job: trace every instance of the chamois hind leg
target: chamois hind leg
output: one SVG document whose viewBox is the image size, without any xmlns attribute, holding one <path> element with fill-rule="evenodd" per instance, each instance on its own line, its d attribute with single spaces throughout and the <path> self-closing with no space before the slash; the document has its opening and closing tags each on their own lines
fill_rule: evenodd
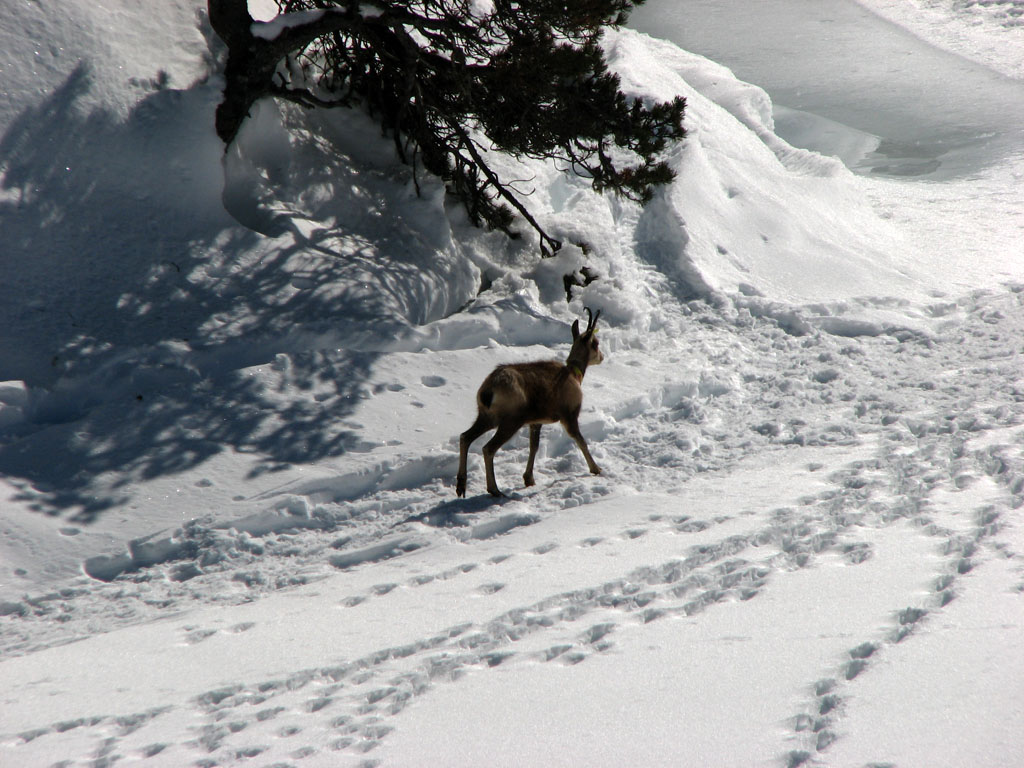
<svg viewBox="0 0 1024 768">
<path fill-rule="evenodd" d="M 578 446 L 587 462 L 590 472 L 595 475 L 601 474 L 601 470 L 594 460 L 583 437 L 578 424 L 578 412 L 563 419 L 562 424 L 566 431 L 574 440 Z"/>
<path fill-rule="evenodd" d="M 529 442 L 529 455 L 526 469 L 523 476 L 524 485 L 528 487 L 535 485 L 533 474 L 534 463 L 536 454 L 539 446 L 540 434 L 542 425 L 538 423 L 530 425 Z"/>
<path fill-rule="evenodd" d="M 501 496 L 502 494 L 497 485 L 494 473 L 493 458 L 496 452 L 518 431 L 522 424 L 518 423 L 503 422 L 498 424 L 495 434 L 485 445 L 482 452 L 484 457 L 487 479 L 487 490 L 493 496 Z"/>
<path fill-rule="evenodd" d="M 485 432 L 495 427 L 491 419 L 483 413 L 479 413 L 477 419 L 470 428 L 460 435 L 460 450 L 459 465 L 456 483 L 457 496 L 464 497 L 466 492 L 468 451 L 472 443 Z"/>
</svg>

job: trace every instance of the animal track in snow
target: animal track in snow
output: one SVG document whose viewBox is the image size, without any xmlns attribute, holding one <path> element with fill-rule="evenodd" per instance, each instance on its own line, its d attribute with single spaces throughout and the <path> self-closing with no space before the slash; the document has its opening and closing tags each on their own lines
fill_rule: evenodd
<svg viewBox="0 0 1024 768">
<path fill-rule="evenodd" d="M 215 762 L 250 761 L 254 755 L 268 762 L 293 760 L 295 754 L 311 755 L 307 745 L 284 746 L 298 738 L 358 756 L 371 751 L 391 732 L 390 718 L 400 713 L 411 700 L 441 683 L 455 684 L 469 667 L 489 669 L 511 663 L 517 658 L 516 644 L 536 635 L 539 640 L 561 636 L 565 641 L 548 643 L 540 658 L 568 665 L 584 664 L 589 656 L 612 648 L 612 635 L 623 621 L 641 626 L 666 612 L 693 615 L 717 602 L 739 596 L 743 589 L 763 583 L 769 572 L 735 557 L 738 552 L 751 545 L 750 539 L 728 539 L 716 544 L 693 548 L 687 557 L 587 589 L 551 596 L 533 604 L 508 611 L 480 625 L 462 625 L 402 646 L 383 648 L 364 657 L 316 669 L 300 670 L 284 678 L 238 684 L 210 690 L 193 701 L 199 727 L 161 749 L 160 755 L 187 765 L 199 759 Z M 146 732 L 147 719 L 141 718 L 137 724 L 138 734 L 121 738 L 115 746 L 120 754 L 158 742 Z M 436 574 L 434 578 L 458 578 L 477 570 L 477 564 L 467 563 Z M 580 632 L 578 622 L 599 610 L 603 617 Z M 485 594 L 499 591 L 497 581 L 481 585 Z M 609 610 L 617 612 L 620 618 L 607 619 Z"/>
<path fill-rule="evenodd" d="M 191 629 L 185 636 L 184 643 L 190 645 L 197 644 L 207 639 L 217 633 L 217 630 L 211 629 Z"/>
<path fill-rule="evenodd" d="M 695 520 L 686 515 L 683 515 L 672 518 L 673 529 L 678 532 L 683 533 L 696 533 L 706 530 L 711 527 L 714 523 L 707 520 Z"/>
<path fill-rule="evenodd" d="M 863 505 L 868 487 L 841 482 L 797 508 L 781 510 L 752 533 L 711 538 L 686 549 L 679 558 L 635 570 L 592 587 L 554 595 L 508 611 L 476 625 L 461 625 L 401 646 L 382 648 L 365 656 L 314 669 L 300 670 L 282 679 L 246 682 L 212 690 L 195 700 L 193 717 L 199 717 L 200 728 L 174 743 L 147 734 L 145 717 L 110 747 L 110 753 L 128 754 L 159 742 L 161 757 L 188 765 L 199 759 L 226 763 L 252 760 L 250 752 L 268 764 L 304 759 L 325 743 L 324 759 L 334 750 L 358 757 L 372 752 L 394 727 L 391 721 L 415 698 L 427 694 L 435 685 L 456 684 L 469 668 L 487 670 L 528 658 L 571 666 L 586 663 L 591 655 L 610 649 L 616 632 L 623 624 L 638 627 L 667 616 L 695 617 L 719 604 L 756 598 L 778 570 L 813 566 L 816 556 L 830 549 L 841 555 L 866 549 L 851 546 L 838 534 L 869 522 L 864 515 L 849 515 L 850 505 Z M 857 676 L 892 639 L 882 638 L 852 645 L 833 677 L 815 687 L 813 710 L 796 720 L 794 730 L 808 745 L 791 753 L 787 760 L 797 766 L 836 740 L 835 719 L 841 715 L 845 686 L 855 684 Z M 940 533 L 935 541 L 949 541 L 951 568 L 935 583 L 937 593 L 951 589 L 960 575 L 954 563 L 970 550 L 968 543 Z M 408 587 L 480 572 L 480 564 L 471 562 L 408 580 Z M 386 582 L 364 595 L 348 597 L 341 605 L 355 605 L 369 598 L 387 600 L 397 583 Z M 924 609 L 906 608 L 893 615 L 894 627 L 914 626 L 927 617 Z M 476 587 L 483 594 L 497 594 L 501 583 L 491 581 Z M 692 521 L 688 518 L 664 519 L 667 531 Z M 918 516 L 918 508 L 909 505 L 897 511 L 902 518 Z M 540 554 L 553 551 L 553 541 L 529 551 Z M 524 656 L 517 651 L 520 643 L 537 648 Z M 581 547 L 595 547 L 601 537 L 582 540 Z M 33 738 L 57 738 L 53 727 Z M 887 511 L 879 507 L 872 513 L 881 521 Z M 990 513 L 982 518 L 990 525 L 997 521 Z M 79 725 L 88 731 L 99 733 L 97 726 Z M 503 562 L 505 555 L 484 562 Z"/>
<path fill-rule="evenodd" d="M 583 663 L 625 626 L 642 633 L 644 623 L 684 615 L 694 621 L 722 604 L 758 598 L 783 571 L 815 567 L 817 558 L 828 551 L 852 565 L 868 561 L 874 550 L 860 532 L 908 520 L 933 539 L 942 561 L 930 578 L 931 592 L 912 605 L 893 605 L 886 625 L 875 635 L 842 640 L 823 679 L 807 688 L 804 712 L 794 720 L 797 744 L 782 762 L 796 765 L 815 760 L 842 732 L 843 704 L 864 672 L 883 659 L 893 643 L 910 642 L 957 596 L 958 588 L 993 556 L 992 536 L 1024 499 L 1024 472 L 1018 448 L 1007 443 L 973 446 L 974 437 L 1019 425 L 1019 408 L 1003 411 L 985 402 L 998 392 L 973 394 L 954 378 L 943 379 L 939 369 L 958 370 L 920 340 L 890 337 L 864 342 L 872 352 L 850 360 L 865 367 L 888 346 L 899 349 L 905 363 L 872 380 L 877 390 L 852 391 L 842 376 L 819 386 L 812 376 L 826 361 L 808 351 L 796 385 L 769 365 L 741 389 L 717 393 L 714 401 L 664 394 L 662 407 L 635 411 L 636 432 L 609 427 L 603 449 L 621 482 L 654 487 L 669 475 L 685 494 L 685 480 L 699 473 L 726 470 L 754 450 L 787 450 L 798 443 L 825 446 L 854 441 L 877 441 L 879 458 L 817 477 L 825 489 L 768 518 L 751 533 L 726 537 L 713 528 L 721 522 L 683 516 L 644 520 L 648 540 L 667 531 L 701 536 L 677 536 L 678 555 L 564 594 L 550 595 L 473 625 L 460 626 L 392 648 L 270 680 L 249 680 L 215 690 L 176 710 L 173 717 L 197 721 L 201 727 L 174 740 L 147 728 L 169 715 L 148 713 L 117 719 L 100 715 L 29 729 L 19 738 L 35 744 L 73 738 L 92 745 L 78 762 L 108 763 L 153 751 L 167 764 L 230 763 L 292 764 L 326 743 L 360 760 L 384 740 L 405 705 L 439 685 L 456 685 L 467 671 L 531 662 Z M 406 554 L 400 541 L 432 545 L 434 533 L 470 545 L 543 520 L 590 489 L 588 477 L 564 500 L 552 492 L 524 497 L 530 513 L 468 516 L 456 526 L 399 536 L 334 551 L 323 543 L 349 531 L 307 532 L 324 554 L 298 554 L 293 561 L 317 574 L 316 567 L 355 568 Z M 417 470 L 418 481 L 391 488 L 350 486 L 317 503 L 384 526 L 421 491 L 417 484 L 436 482 L 435 471 Z M 439 579 L 472 577 L 468 589 L 498 595 L 492 606 L 514 592 L 480 576 L 503 556 L 463 555 L 480 559 L 478 572 L 459 566 L 399 581 L 403 590 Z M 173 579 L 143 581 L 150 574 L 121 573 L 106 595 L 130 586 L 146 597 L 167 597 L 167 610 L 181 608 L 188 585 Z M 976 493 L 993 483 L 1001 497 L 953 523 L 935 514 L 936 492 Z M 251 557 L 245 571 L 265 578 L 232 582 L 240 595 L 255 594 L 273 579 L 273 558 Z M 780 403 L 777 436 L 732 428 L 728 422 L 750 425 L 766 403 Z M 572 555 L 603 543 L 620 547 L 621 528 L 580 540 Z M 45 615 L 47 600 L 19 603 L 11 617 Z M 353 606 L 369 599 L 389 600 L 396 586 L 378 595 L 371 589 L 339 601 Z M 919 363 L 934 368 L 926 403 L 907 409 L 921 400 Z M 814 338 L 791 339 L 781 335 L 768 341 L 784 345 L 835 343 Z M 205 580 L 216 576 L 185 561 L 181 573 Z M 190 627 L 185 636 L 204 643 L 216 630 Z M 985 363 L 1013 373 L 1019 362 L 995 359 Z M 659 441 L 670 447 L 657 457 L 649 446 Z M 801 412 L 828 411 L 827 423 Z M 690 447 L 682 454 L 676 442 L 684 432 Z M 901 389 L 916 388 L 913 399 L 894 395 Z M 993 375 L 1005 389 L 1015 378 Z M 416 501 L 420 509 L 434 509 L 436 501 Z M 325 747 L 319 761 L 329 763 L 333 757 Z M 1021 559 L 1021 554 L 1006 550 L 997 555 Z M 529 547 L 516 555 L 532 561 Z M 73 595 L 53 600 L 74 605 Z M 556 544 L 571 546 L 579 534 Z"/>
<path fill-rule="evenodd" d="M 997 487 L 1009 492 L 1012 498 L 1008 503 L 1019 506 L 1024 500 L 1024 483 L 1009 464 L 998 458 L 999 449 L 990 449 L 969 453 L 955 431 L 935 428 L 933 420 L 911 431 L 920 441 L 915 452 L 904 457 L 890 457 L 878 465 L 888 467 L 901 501 L 899 505 L 881 510 L 883 524 L 901 518 L 912 520 L 923 534 L 936 539 L 936 550 L 946 559 L 943 571 L 933 582 L 933 593 L 925 605 L 907 606 L 893 611 L 890 628 L 880 638 L 863 642 L 849 649 L 846 660 L 839 665 L 835 677 L 819 681 L 813 687 L 813 697 L 807 709 L 794 719 L 794 729 L 804 747 L 788 752 L 784 761 L 790 765 L 803 765 L 837 741 L 836 721 L 841 715 L 846 686 L 856 685 L 857 679 L 888 646 L 907 641 L 933 613 L 940 611 L 956 597 L 955 586 L 958 580 L 970 574 L 975 565 L 974 560 L 992 535 L 998 532 L 1002 510 L 998 504 L 986 503 L 975 510 L 966 531 L 947 529 L 935 524 L 929 515 L 927 502 L 945 482 L 957 493 L 971 487 L 976 483 L 958 483 L 957 478 L 968 476 L 987 476 L 996 480 Z M 850 562 L 862 562 L 871 552 L 869 545 L 840 545 L 840 550 Z M 879 484 L 854 482 L 857 474 L 839 473 L 832 478 L 848 490 L 857 491 Z"/>
</svg>

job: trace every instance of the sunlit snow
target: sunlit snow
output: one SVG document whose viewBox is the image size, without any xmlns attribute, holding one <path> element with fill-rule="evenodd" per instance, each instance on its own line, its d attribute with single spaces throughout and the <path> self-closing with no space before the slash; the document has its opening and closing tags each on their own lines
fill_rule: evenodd
<svg viewBox="0 0 1024 768">
<path fill-rule="evenodd" d="M 194 0 L 33 3 L 0 0 L 0 623 L 0 766 L 603 766 L 1017 766 L 1024 751 L 1024 73 L 1019 45 L 1024 3 L 930 0 L 765 0 L 757 3 L 651 0 L 603 44 L 625 92 L 651 101 L 686 96 L 688 139 L 666 157 L 679 177 L 645 208 L 601 195 L 556 164 L 493 159 L 563 249 L 544 261 L 528 226 L 519 241 L 475 229 L 435 178 L 413 179 L 373 120 L 346 109 L 317 113 L 261 101 L 227 154 L 213 132 L 219 46 Z M 486 495 L 479 440 L 470 454 L 468 499 L 455 498 L 458 435 L 473 422 L 475 389 L 497 363 L 564 357 L 583 308 L 599 309 L 604 362 L 586 373 L 581 428 L 604 473 L 594 476 L 559 425 L 544 427 L 534 487 L 521 486 L 528 440 L 518 435 L 495 458 L 503 499 Z M 566 299 L 564 276 L 586 268 L 599 277 Z M 275 31 L 274 3 L 259 2 L 253 13 Z"/>
</svg>

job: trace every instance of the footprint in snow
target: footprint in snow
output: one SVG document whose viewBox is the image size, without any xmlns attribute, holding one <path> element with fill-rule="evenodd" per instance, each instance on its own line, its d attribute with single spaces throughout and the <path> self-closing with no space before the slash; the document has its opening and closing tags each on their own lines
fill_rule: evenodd
<svg viewBox="0 0 1024 768">
<path fill-rule="evenodd" d="M 255 716 L 258 722 L 264 722 L 275 718 L 282 712 L 286 711 L 286 708 L 282 706 L 277 706 L 264 709 L 257 712 Z"/>
<path fill-rule="evenodd" d="M 712 523 L 705 520 L 694 520 L 688 519 L 683 522 L 675 524 L 674 528 L 677 532 L 684 533 L 696 533 L 701 532 L 711 527 Z"/>
<path fill-rule="evenodd" d="M 184 628 L 185 633 L 184 644 L 191 645 L 197 644 L 209 638 L 218 633 L 217 629 L 206 629 Z M 252 629 L 256 624 L 252 622 L 243 622 L 232 626 L 225 631 L 231 634 L 240 634 Z"/>
<path fill-rule="evenodd" d="M 310 713 L 315 713 L 323 709 L 333 703 L 334 699 L 329 697 L 320 697 L 307 701 L 305 707 L 306 711 Z"/>
<path fill-rule="evenodd" d="M 573 648 L 573 646 L 566 644 L 559 644 L 561 645 L 556 645 L 549 648 L 543 652 L 543 657 L 545 661 L 551 661 L 561 656 Z"/>
<path fill-rule="evenodd" d="M 185 636 L 184 643 L 188 645 L 192 645 L 197 644 L 207 639 L 218 632 L 217 630 L 211 629 L 195 629 L 187 632 Z"/>
<path fill-rule="evenodd" d="M 164 751 L 169 746 L 164 743 L 152 743 L 154 744 L 146 745 L 139 750 L 140 756 L 145 759 L 154 757 Z"/>
<path fill-rule="evenodd" d="M 874 553 L 872 545 L 868 542 L 855 542 L 846 544 L 840 546 L 839 550 L 847 562 L 853 565 L 858 565 L 872 558 Z"/>
<path fill-rule="evenodd" d="M 431 375 L 421 377 L 421 382 L 425 387 L 432 388 L 438 388 L 444 386 L 447 382 L 443 377 Z"/>
</svg>

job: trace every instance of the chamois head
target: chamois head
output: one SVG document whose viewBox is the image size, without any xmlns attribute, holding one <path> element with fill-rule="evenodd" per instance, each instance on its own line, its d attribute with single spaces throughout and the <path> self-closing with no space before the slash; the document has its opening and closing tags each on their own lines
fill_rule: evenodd
<svg viewBox="0 0 1024 768">
<path fill-rule="evenodd" d="M 581 334 L 578 320 L 574 321 L 572 326 L 573 344 L 566 362 L 567 366 L 579 371 L 580 377 L 585 371 L 587 366 L 600 364 L 603 360 L 603 355 L 599 346 L 596 324 L 601 313 L 600 309 L 594 315 L 589 308 L 585 308 L 588 315 L 588 326 Z"/>
</svg>

